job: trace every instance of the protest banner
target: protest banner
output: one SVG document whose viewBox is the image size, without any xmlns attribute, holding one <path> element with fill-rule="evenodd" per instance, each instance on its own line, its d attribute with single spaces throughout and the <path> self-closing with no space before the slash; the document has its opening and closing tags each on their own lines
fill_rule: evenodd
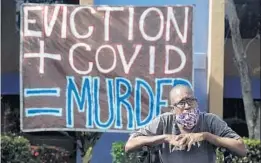
<svg viewBox="0 0 261 163">
<path fill-rule="evenodd" d="M 96 6 L 27 4 L 22 7 L 21 20 L 21 53 L 20 57 L 21 107 L 21 128 L 23 132 L 42 131 L 85 131 L 128 132 L 146 125 L 154 118 L 163 112 L 169 111 L 168 94 L 171 87 L 176 84 L 181 82 L 191 85 L 193 73 L 192 46 L 192 28 L 193 8 L 189 6 L 140 7 L 126 6 Z"/>
</svg>

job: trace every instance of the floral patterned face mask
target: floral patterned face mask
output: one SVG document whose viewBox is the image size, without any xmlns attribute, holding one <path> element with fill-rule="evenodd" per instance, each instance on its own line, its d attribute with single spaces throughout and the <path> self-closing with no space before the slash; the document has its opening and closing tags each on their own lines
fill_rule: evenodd
<svg viewBox="0 0 261 163">
<path fill-rule="evenodd" d="M 191 129 L 197 124 L 199 117 L 199 110 L 197 107 L 196 109 L 186 110 L 182 113 L 178 115 L 176 115 L 176 122 L 182 126 L 183 128 L 191 130 L 189 129 Z"/>
</svg>

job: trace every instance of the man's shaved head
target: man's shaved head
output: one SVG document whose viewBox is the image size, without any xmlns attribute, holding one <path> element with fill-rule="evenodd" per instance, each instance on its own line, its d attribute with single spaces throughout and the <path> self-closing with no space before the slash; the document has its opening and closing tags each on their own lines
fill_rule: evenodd
<svg viewBox="0 0 261 163">
<path fill-rule="evenodd" d="M 192 89 L 190 89 L 192 88 L 186 85 L 178 85 L 174 87 L 171 90 L 169 95 L 171 104 L 172 106 L 172 104 L 177 102 L 184 98 L 189 97 L 194 97 L 194 93 Z"/>
</svg>

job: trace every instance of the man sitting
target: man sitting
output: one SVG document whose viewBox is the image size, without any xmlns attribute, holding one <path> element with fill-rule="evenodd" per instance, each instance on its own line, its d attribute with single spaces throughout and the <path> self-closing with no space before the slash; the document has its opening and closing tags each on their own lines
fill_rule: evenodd
<svg viewBox="0 0 261 163">
<path fill-rule="evenodd" d="M 125 149 L 126 152 L 145 146 L 160 146 L 160 155 L 163 163 L 215 163 L 216 157 L 216 152 L 215 154 L 216 147 L 223 147 L 240 156 L 246 156 L 246 149 L 244 143 L 239 135 L 232 130 L 222 119 L 215 115 L 210 113 L 203 113 L 199 111 L 197 101 L 191 88 L 184 85 L 176 85 L 170 92 L 170 99 L 172 110 L 170 113 L 165 113 L 152 120 L 152 122 L 146 126 L 134 132 L 130 137 L 126 144 Z"/>
</svg>

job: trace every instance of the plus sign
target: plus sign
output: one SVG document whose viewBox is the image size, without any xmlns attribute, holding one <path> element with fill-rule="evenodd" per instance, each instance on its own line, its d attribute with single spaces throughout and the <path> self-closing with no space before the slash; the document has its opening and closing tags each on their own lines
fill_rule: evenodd
<svg viewBox="0 0 261 163">
<path fill-rule="evenodd" d="M 39 68 L 39 73 L 43 74 L 44 72 L 44 62 L 45 58 L 47 58 L 60 61 L 61 60 L 61 56 L 60 54 L 56 54 L 46 53 L 44 51 L 44 41 L 40 41 L 40 52 L 38 53 L 26 53 L 24 54 L 24 58 L 38 58 L 40 59 Z"/>
</svg>

